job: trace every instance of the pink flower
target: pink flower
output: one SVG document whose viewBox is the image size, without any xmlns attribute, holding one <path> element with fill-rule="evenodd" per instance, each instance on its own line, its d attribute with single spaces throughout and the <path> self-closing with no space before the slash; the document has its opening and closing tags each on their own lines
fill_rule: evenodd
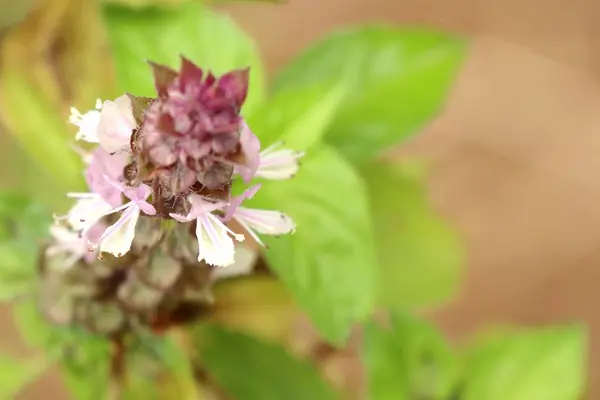
<svg viewBox="0 0 600 400">
<path fill-rule="evenodd" d="M 260 160 L 258 168 L 255 175 L 256 177 L 274 180 L 283 180 L 288 179 L 294 176 L 298 170 L 299 166 L 299 160 L 304 154 L 303 152 L 299 152 L 289 149 L 280 149 L 281 143 L 277 143 L 260 152 Z"/>
<path fill-rule="evenodd" d="M 94 248 L 98 247 L 101 253 L 106 252 L 118 257 L 122 256 L 130 250 L 135 234 L 135 227 L 142 211 L 148 215 L 156 215 L 156 209 L 147 200 L 153 190 L 148 185 L 141 185 L 136 188 L 130 188 L 120 184 L 114 184 L 115 188 L 119 190 L 124 196 L 130 199 L 130 201 L 117 207 L 113 207 L 109 204 L 99 195 L 95 193 L 70 193 L 69 196 L 80 199 L 69 212 L 67 219 L 73 229 L 88 237 L 88 241 Z M 123 211 L 117 221 L 106 229 L 99 238 L 90 237 L 88 233 L 104 216 Z"/>
<path fill-rule="evenodd" d="M 188 215 L 184 216 L 176 214 L 170 214 L 172 218 L 180 222 L 185 222 L 196 221 L 196 235 L 199 247 L 198 262 L 203 260 L 208 264 L 218 266 L 228 266 L 234 264 L 234 243 L 230 236 L 239 241 L 243 241 L 245 237 L 231 231 L 213 212 L 221 209 L 226 205 L 222 203 L 214 203 L 204 200 L 200 195 L 192 194 L 188 199 L 191 205 Z"/>
<path fill-rule="evenodd" d="M 122 204 L 122 192 L 118 185 L 123 181 L 124 169 L 130 161 L 130 155 L 124 152 L 110 154 L 102 148 L 98 146 L 92 153 L 89 158 L 89 164 L 85 174 L 86 179 L 88 186 L 92 192 L 99 194 L 105 201 L 113 207 L 117 207 Z"/>
<path fill-rule="evenodd" d="M 146 185 L 141 185 L 137 188 L 123 188 L 123 194 L 131 200 L 123 205 L 112 210 L 112 212 L 123 211 L 119 219 L 112 225 L 107 228 L 98 240 L 99 248 L 100 253 L 106 252 L 112 254 L 116 257 L 120 257 L 127 253 L 130 249 L 135 236 L 135 228 L 141 212 L 150 215 L 156 214 L 156 210 L 151 204 L 146 201 L 153 190 Z"/>
<path fill-rule="evenodd" d="M 245 156 L 246 164 L 236 165 L 234 172 L 238 173 L 242 178 L 245 183 L 249 183 L 257 172 L 260 164 L 260 142 L 256 135 L 251 131 L 247 124 L 243 120 L 240 138 L 241 149 Z"/>
<path fill-rule="evenodd" d="M 123 95 L 113 101 L 104 101 L 98 125 L 97 133 L 100 146 L 105 150 L 110 153 L 129 150 L 131 138 L 133 132 L 137 126 L 133 113 L 131 101 L 127 95 Z"/>
<path fill-rule="evenodd" d="M 261 184 L 257 184 L 246 190 L 243 194 L 232 199 L 228 206 L 223 210 L 225 211 L 224 222 L 234 218 L 253 238 L 258 243 L 264 246 L 264 244 L 257 234 L 274 235 L 276 236 L 284 234 L 293 233 L 295 229 L 295 224 L 290 217 L 278 211 L 245 208 L 240 206 L 244 200 L 252 198 L 260 188 Z"/>
<path fill-rule="evenodd" d="M 71 108 L 71 114 L 69 121 L 80 128 L 76 136 L 76 140 L 83 140 L 92 143 L 99 143 L 104 150 L 110 153 L 129 150 L 130 144 L 131 136 L 137 125 L 133 113 L 131 101 L 127 95 L 123 95 L 113 101 L 104 101 L 103 103 L 98 99 L 96 103 L 96 109 L 82 114 L 75 108 Z"/>
<path fill-rule="evenodd" d="M 46 253 L 49 256 L 54 256 L 62 254 L 67 257 L 63 265 L 63 269 L 68 269 L 81 260 L 87 263 L 91 263 L 97 257 L 97 252 L 90 246 L 89 241 L 98 239 L 105 227 L 101 224 L 96 224 L 83 235 L 79 232 L 74 231 L 60 224 L 55 224 L 50 227 L 50 232 L 54 240 L 53 244 L 47 248 Z"/>
<path fill-rule="evenodd" d="M 217 78 L 210 73 L 206 73 L 187 59 L 182 58 L 179 72 L 158 64 L 151 64 L 154 74 L 156 88 L 159 96 L 146 110 L 143 126 L 137 136 L 136 142 L 149 166 L 144 169 L 158 169 L 166 187 L 177 193 L 185 192 L 198 181 L 202 186 L 215 189 L 227 184 L 230 180 L 234 165 L 247 165 L 254 162 L 254 158 L 244 152 L 241 136 L 246 134 L 247 128 L 243 122 L 240 112 L 248 91 L 248 70 L 235 70 Z M 222 168 L 223 163 L 232 165 L 227 174 L 211 174 L 212 168 Z"/>
</svg>

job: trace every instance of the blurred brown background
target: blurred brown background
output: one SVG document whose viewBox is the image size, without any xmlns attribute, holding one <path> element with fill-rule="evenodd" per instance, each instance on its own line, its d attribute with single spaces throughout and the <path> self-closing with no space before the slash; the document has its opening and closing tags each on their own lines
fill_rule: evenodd
<svg viewBox="0 0 600 400">
<path fill-rule="evenodd" d="M 412 143 L 399 150 L 399 154 L 417 154 L 431 157 L 433 165 L 430 187 L 432 200 L 441 212 L 459 227 L 468 245 L 469 263 L 463 290 L 459 298 L 435 316 L 452 336 L 459 336 L 485 323 L 501 322 L 542 323 L 584 319 L 592 327 L 592 399 L 600 399 L 600 335 L 595 331 L 600 325 L 600 313 L 596 311 L 600 295 L 596 288 L 600 282 L 600 72 L 600 3 L 589 0 L 331 0 L 292 0 L 282 6 L 246 4 L 224 6 L 257 39 L 270 71 L 274 71 L 305 46 L 322 34 L 347 24 L 382 20 L 408 24 L 426 24 L 467 34 L 472 38 L 471 53 L 444 113 Z M 37 399 L 47 397 L 52 380 L 47 380 L 22 398 Z"/>
</svg>

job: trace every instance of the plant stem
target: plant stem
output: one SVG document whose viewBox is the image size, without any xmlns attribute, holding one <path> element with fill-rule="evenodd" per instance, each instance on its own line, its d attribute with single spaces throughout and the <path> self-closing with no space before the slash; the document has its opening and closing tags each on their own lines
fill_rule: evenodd
<svg viewBox="0 0 600 400">
<path fill-rule="evenodd" d="M 107 400 L 122 400 L 122 397 L 125 386 L 126 376 L 126 359 L 125 361 L 126 350 L 123 341 L 120 339 L 116 339 L 113 343 L 113 351 L 111 359 L 110 368 Z"/>
<path fill-rule="evenodd" d="M 181 400 L 203 400 L 205 396 L 200 388 L 195 376 L 191 360 L 186 355 L 193 353 L 193 347 L 186 331 L 182 328 L 172 328 L 168 334 L 173 343 L 178 347 L 180 357 L 184 358 L 181 362 L 182 368 L 177 370 L 174 377 L 181 391 Z"/>
</svg>

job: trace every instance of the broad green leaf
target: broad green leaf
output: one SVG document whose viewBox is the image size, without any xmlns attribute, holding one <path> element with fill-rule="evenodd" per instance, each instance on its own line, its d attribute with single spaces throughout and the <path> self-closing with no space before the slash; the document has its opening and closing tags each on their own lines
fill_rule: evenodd
<svg viewBox="0 0 600 400">
<path fill-rule="evenodd" d="M 465 55 L 465 44 L 462 38 L 453 35 L 416 28 L 400 28 L 376 25 L 354 28 L 331 35 L 308 49 L 278 74 L 275 85 L 277 92 L 314 84 L 333 84 L 342 80 L 353 90 L 344 98 L 344 107 L 340 110 L 327 135 L 327 141 L 340 150 L 353 161 L 362 161 L 370 158 L 381 150 L 414 134 L 439 111 Z"/>
<path fill-rule="evenodd" d="M 216 325 L 208 325 L 199 330 L 200 339 L 199 360 L 218 384 L 228 393 L 236 399 L 251 400 L 277 399 L 298 400 L 326 400 L 339 398 L 332 388 L 327 385 L 314 367 L 306 361 L 296 359 L 283 348 L 277 345 L 260 341 L 244 334 L 228 330 Z"/>
<path fill-rule="evenodd" d="M 460 374 L 460 364 L 459 360 L 438 331 L 431 325 L 424 321 L 403 315 L 396 315 L 391 320 L 390 327 L 385 328 L 370 322 L 365 329 L 363 357 L 367 372 L 369 399 L 374 400 L 411 400 L 415 399 L 444 400 L 453 392 Z"/>
<path fill-rule="evenodd" d="M 161 8 L 147 8 L 136 10 L 115 6 L 107 6 L 105 16 L 111 44 L 113 49 L 119 83 L 122 90 L 140 96 L 151 96 L 155 94 L 150 67 L 145 62 L 149 60 L 178 68 L 181 54 L 203 67 L 219 75 L 233 69 L 251 67 L 249 95 L 243 112 L 248 115 L 261 100 L 264 94 L 264 73 L 256 47 L 251 39 L 226 15 L 204 7 L 200 2 L 188 2 L 177 7 Z"/>
<path fill-rule="evenodd" d="M 568 327 L 555 327 L 527 330 L 518 330 L 500 335 L 491 336 L 488 340 L 477 343 L 467 354 L 467 371 L 465 385 L 460 400 L 580 400 L 585 390 L 587 357 L 588 352 L 586 331 L 582 328 L 575 326 Z"/>
<path fill-rule="evenodd" d="M 261 146 L 265 148 L 277 141 L 284 141 L 286 147 L 300 151 L 305 150 L 320 140 L 327 130 L 342 102 L 346 89 L 343 85 L 332 86 L 326 85 L 313 85 L 280 92 L 259 106 L 257 110 L 248 118 L 248 124 L 261 141 Z"/>
<path fill-rule="evenodd" d="M 48 361 L 43 358 L 34 358 L 27 360 L 20 360 L 5 356 L 0 356 L 0 398 L 5 399 L 12 399 L 16 397 L 20 391 L 33 382 L 48 368 Z"/>
<path fill-rule="evenodd" d="M 369 190 L 379 262 L 380 284 L 380 304 L 400 311 L 412 308 L 433 306 L 446 300 L 454 294 L 460 281 L 462 264 L 464 259 L 463 250 L 456 234 L 434 211 L 429 204 L 423 178 L 410 172 L 410 166 L 405 166 L 371 162 L 362 166 L 361 171 Z"/>
<path fill-rule="evenodd" d="M 337 344 L 342 344 L 346 338 L 352 325 L 370 315 L 373 309 L 376 293 L 376 268 L 372 230 L 364 184 L 349 164 L 332 148 L 315 146 L 307 154 L 297 175 L 290 180 L 268 182 L 249 203 L 251 207 L 280 210 L 290 215 L 297 224 L 296 233 L 278 238 L 262 237 L 269 246 L 265 254 L 271 268 L 287 286 L 300 306 L 309 316 L 326 339 Z"/>
</svg>

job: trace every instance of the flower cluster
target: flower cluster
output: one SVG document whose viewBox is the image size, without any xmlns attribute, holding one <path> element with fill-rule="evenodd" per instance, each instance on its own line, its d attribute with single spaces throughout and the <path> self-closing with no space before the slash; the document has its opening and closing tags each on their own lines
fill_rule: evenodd
<svg viewBox="0 0 600 400">
<path fill-rule="evenodd" d="M 79 128 L 75 139 L 97 145 L 91 150 L 82 152 L 89 192 L 67 194 L 76 202 L 66 215 L 58 217 L 51 229 L 53 240 L 44 251 L 42 272 L 49 298 L 44 301 L 46 314 L 56 321 L 67 323 L 89 317 L 91 307 L 97 323 L 103 314 L 109 333 L 122 328 L 124 315 L 132 310 L 146 322 L 155 323 L 161 311 L 171 310 L 183 301 L 188 301 L 191 293 L 205 293 L 209 274 L 235 263 L 235 243 L 244 240 L 246 233 L 261 245 L 260 234 L 279 235 L 293 232 L 295 225 L 289 217 L 278 211 L 247 208 L 241 205 L 261 188 L 259 182 L 235 197 L 231 192 L 233 181 L 237 179 L 248 185 L 254 179 L 288 179 L 296 173 L 301 154 L 275 145 L 261 151 L 259 140 L 246 124 L 240 113 L 248 91 L 248 70 L 236 70 L 216 78 L 182 57 L 180 71 L 151 62 L 157 95 L 154 99 L 126 94 L 112 101 L 97 101 L 96 108 L 83 114 L 73 108 L 70 122 Z M 234 232 L 230 226 L 233 220 L 244 231 Z M 72 288 L 80 287 L 70 291 L 63 289 L 66 283 Z"/>
</svg>

